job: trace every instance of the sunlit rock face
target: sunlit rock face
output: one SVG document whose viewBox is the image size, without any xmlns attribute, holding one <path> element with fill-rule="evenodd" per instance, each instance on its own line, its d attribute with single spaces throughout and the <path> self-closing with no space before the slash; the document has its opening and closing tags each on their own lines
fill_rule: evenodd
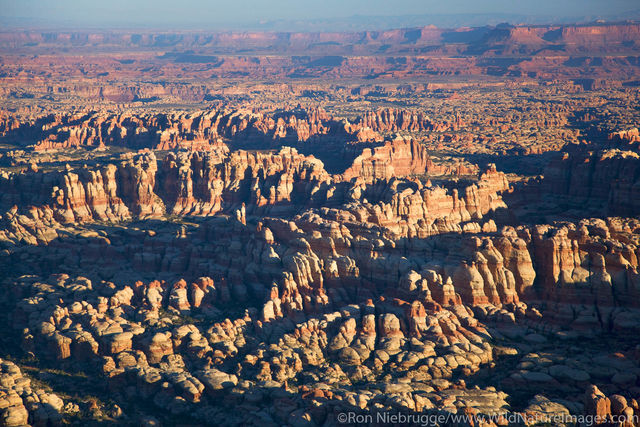
<svg viewBox="0 0 640 427">
<path fill-rule="evenodd" d="M 446 30 L 434 27 L 341 33 L 86 31 L 0 31 L 0 426 L 124 425 L 332 426 L 370 424 L 380 415 L 415 417 L 377 424 L 428 425 L 421 416 L 437 416 L 439 425 L 638 425 L 640 386 L 640 192 L 639 26 L 631 22 L 616 24 L 508 26 Z"/>
</svg>

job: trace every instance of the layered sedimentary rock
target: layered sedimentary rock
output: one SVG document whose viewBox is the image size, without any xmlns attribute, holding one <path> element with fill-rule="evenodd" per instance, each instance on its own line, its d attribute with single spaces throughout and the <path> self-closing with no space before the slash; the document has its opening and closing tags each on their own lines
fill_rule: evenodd
<svg viewBox="0 0 640 427">
<path fill-rule="evenodd" d="M 247 203 L 257 207 L 289 201 L 298 194 L 308 195 L 310 189 L 305 181 L 318 184 L 329 178 L 320 161 L 300 155 L 293 149 L 284 148 L 277 154 L 248 153 L 241 151 L 226 155 L 215 152 L 202 152 L 170 154 L 160 162 L 153 153 L 128 156 L 117 165 L 110 164 L 98 170 L 82 169 L 76 172 L 60 172 L 5 175 L 2 183 L 4 190 L 3 201 L 4 205 L 20 204 L 45 205 L 51 208 L 56 218 L 61 222 L 72 223 L 92 220 L 113 221 L 131 218 L 161 217 L 164 213 L 205 215 L 219 212 L 223 198 L 228 205 Z M 23 191 L 26 187 L 30 188 L 30 194 Z"/>
<path fill-rule="evenodd" d="M 281 307 L 273 313 L 300 310 L 307 311 L 327 304 L 326 294 L 336 302 L 348 302 L 357 295 L 375 297 L 370 285 L 379 290 L 384 289 L 401 298 L 421 297 L 444 305 L 461 301 L 468 304 L 512 304 L 522 299 L 568 304 L 592 304 L 594 300 L 600 307 L 634 306 L 637 290 L 637 223 L 613 218 L 606 221 L 595 220 L 549 226 L 503 228 L 498 235 L 494 220 L 483 218 L 502 204 L 471 204 L 477 211 L 469 211 L 470 200 L 446 197 L 436 205 L 432 189 L 424 188 L 419 204 L 402 202 L 413 198 L 412 192 L 404 192 L 401 198 L 394 196 L 388 205 L 382 200 L 376 206 L 353 200 L 340 209 L 311 210 L 288 221 L 269 217 L 252 232 L 243 224 L 244 216 L 228 220 L 237 231 L 230 234 L 217 232 L 218 222 L 204 223 L 197 235 L 189 236 L 184 229 L 179 230 L 173 241 L 151 234 L 141 233 L 142 242 L 128 246 L 125 253 L 98 234 L 86 233 L 87 243 L 96 249 L 86 250 L 81 246 L 73 250 L 80 264 L 92 265 L 105 249 L 112 252 L 113 262 L 132 262 L 132 268 L 182 272 L 191 275 L 213 275 L 227 278 L 236 295 L 265 296 L 274 290 L 256 288 L 248 289 L 240 283 L 275 282 L 278 286 L 272 304 Z M 8 211 L 3 218 L 5 230 L 3 240 L 16 243 L 49 244 L 48 251 L 51 257 L 64 257 L 69 248 L 56 230 L 59 226 L 51 209 L 33 210 L 28 216 Z M 240 276 L 229 263 L 229 252 L 214 244 L 202 246 L 209 239 L 227 241 L 230 248 L 237 248 L 238 259 L 246 259 L 249 253 L 252 265 Z M 191 291 L 184 287 L 176 295 L 176 308 L 183 310 L 203 302 L 196 287 Z M 202 253 L 192 253 L 188 248 L 192 238 L 201 243 Z M 205 253 L 218 254 L 207 263 Z M 182 240 L 178 252 L 169 249 Z M 188 294 L 197 299 L 183 304 Z M 609 320 L 600 319 L 595 322 L 604 326 Z M 310 238 L 306 233 L 315 230 Z"/>
<path fill-rule="evenodd" d="M 502 394 L 491 389 L 467 389 L 453 378 L 472 378 L 506 352 L 519 352 L 495 346 L 495 337 L 503 333 L 528 343 L 548 339 L 549 329 L 638 331 L 631 291 L 637 267 L 637 224 L 614 219 L 566 226 L 503 228 L 498 234 L 490 219 L 479 229 L 470 228 L 423 238 L 389 238 L 383 231 L 394 226 L 367 222 L 331 221 L 319 210 L 288 219 L 265 218 L 258 224 L 244 224 L 236 218 L 209 218 L 196 227 L 167 230 L 111 233 L 108 240 L 96 233 L 69 230 L 78 237 L 67 242 L 62 231 L 46 245 L 46 255 L 33 253 L 43 274 L 62 268 L 56 259 L 77 263 L 92 277 L 109 271 L 105 256 L 123 272 L 110 281 L 58 274 L 45 279 L 30 275 L 8 283 L 2 302 L 22 337 L 22 348 L 63 365 L 90 363 L 112 390 L 128 389 L 128 398 L 143 399 L 158 410 L 209 421 L 220 417 L 237 424 L 253 421 L 251 413 L 234 415 L 232 421 L 217 401 L 223 396 L 236 395 L 234 402 L 281 405 L 269 419 L 291 422 L 307 413 L 316 424 L 332 417 L 330 408 L 348 409 L 335 399 L 366 406 L 383 398 L 389 410 L 423 411 L 446 407 L 452 394 L 463 408 L 479 408 L 480 413 L 510 415 Z M 504 382 L 520 389 L 553 390 L 560 383 L 579 389 L 597 374 L 595 361 L 569 367 L 556 360 L 550 368 L 534 354 L 522 354 L 522 369 Z M 622 393 L 636 368 L 632 361 L 621 361 L 619 370 L 612 360 L 615 393 Z M 539 398 L 526 407 L 528 416 L 570 412 L 564 405 Z M 126 280 L 142 271 L 177 273 L 187 279 L 171 281 Z M 225 321 L 219 317 L 233 303 L 245 303 L 245 314 Z M 27 218 L 6 216 L 3 220 L 15 225 L 15 232 L 30 230 Z M 171 324 L 180 316 L 196 316 L 193 324 Z M 491 169 L 481 181 L 499 182 Z M 586 265 L 603 253 L 598 269 Z M 572 409 L 590 414 L 593 410 L 586 402 L 583 409 Z M 382 391 L 365 386 L 384 382 Z M 51 228 L 63 230 L 52 219 Z M 303 384 L 289 385 L 303 377 Z M 31 265 L 29 256 L 20 259 Z"/>
<path fill-rule="evenodd" d="M 640 142 L 640 131 L 636 128 L 611 133 L 608 135 L 608 139 L 615 143 L 622 145 L 636 146 L 637 151 L 637 147 L 636 143 Z"/>
<path fill-rule="evenodd" d="M 229 153 L 225 149 L 194 152 L 171 153 L 159 161 L 154 153 L 124 155 L 119 163 L 96 168 L 50 172 L 32 170 L 26 173 L 4 173 L 0 182 L 3 192 L 1 203 L 7 209 L 13 205 L 49 207 L 58 221 L 63 223 L 86 222 L 91 220 L 114 221 L 132 218 L 147 218 L 170 214 L 210 215 L 245 204 L 251 211 L 269 206 L 319 205 L 326 201 L 340 202 L 363 196 L 372 201 L 381 197 L 389 206 L 382 205 L 382 221 L 392 220 L 397 215 L 419 216 L 426 219 L 426 214 L 402 211 L 411 209 L 406 192 L 392 200 L 399 181 L 386 190 L 383 183 L 406 175 L 442 174 L 442 168 L 433 164 L 423 146 L 412 140 L 396 139 L 371 150 L 367 148 L 341 176 L 332 176 L 325 171 L 323 163 L 312 156 L 303 156 L 294 149 L 285 147 L 276 153 L 237 151 Z M 494 169 L 480 177 L 479 185 L 466 188 L 463 202 L 458 202 L 457 189 L 449 196 L 444 189 L 430 191 L 436 198 L 445 197 L 448 211 L 460 210 L 459 222 L 501 207 L 497 193 L 507 189 L 509 183 Z M 424 186 L 416 181 L 409 185 L 420 189 Z M 428 208 L 438 215 L 441 208 Z M 427 205 L 429 195 L 421 195 Z"/>
<path fill-rule="evenodd" d="M 49 347 L 60 363 L 97 363 L 112 390 L 133 383 L 131 397 L 148 400 L 159 408 L 170 408 L 172 413 L 179 415 L 195 410 L 195 417 L 210 422 L 217 419 L 213 407 L 218 398 L 234 390 L 242 401 L 257 403 L 269 399 L 270 389 L 279 389 L 283 383 L 289 394 L 287 407 L 273 414 L 275 420 L 292 420 L 308 407 L 309 399 L 321 397 L 304 385 L 295 388 L 299 393 L 292 395 L 286 384 L 298 375 L 304 375 L 323 385 L 327 397 L 344 394 L 347 400 L 358 399 L 363 406 L 372 396 L 364 389 L 351 393 L 344 382 L 358 384 L 391 373 L 398 373 L 432 391 L 446 389 L 454 369 L 471 374 L 493 360 L 491 348 L 486 341 L 487 332 L 469 311 L 460 308 L 448 310 L 432 305 L 426 309 L 421 302 L 379 301 L 354 305 L 297 323 L 261 322 L 252 314 L 236 320 L 215 323 L 206 331 L 195 325 L 176 326 L 159 333 L 157 328 L 165 321 L 139 292 L 127 287 L 93 304 L 70 296 L 82 289 L 109 289 L 109 283 L 94 284 L 85 278 L 57 276 L 48 283 L 27 279 L 34 296 L 50 291 L 70 301 L 66 307 L 48 307 L 31 299 L 22 300 L 16 320 L 28 318 L 29 331 L 21 344 L 26 348 Z M 388 383 L 387 393 L 399 396 L 407 390 L 403 382 Z M 419 408 L 432 409 L 438 396 L 419 398 Z M 255 344 L 251 337 L 258 337 L 279 344 L 266 347 Z M 470 393 L 463 399 L 471 403 L 483 398 Z M 317 416 L 326 417 L 328 408 L 321 404 Z M 139 322 L 130 317 L 131 309 L 143 316 Z M 283 405 L 282 397 L 273 396 L 274 406 Z M 119 323 L 110 316 L 110 312 L 120 312 Z M 432 379 L 439 383 L 436 389 L 427 385 Z M 173 295 L 180 283 L 166 289 Z M 240 416 L 249 421 L 254 416 L 248 413 Z M 235 368 L 231 368 L 233 360 L 238 361 Z M 168 307 L 175 305 L 169 297 Z M 233 423 L 243 422 L 235 417 Z"/>
<path fill-rule="evenodd" d="M 634 426 L 639 416 L 639 407 L 637 398 L 628 399 L 621 395 L 616 394 L 608 397 L 596 386 L 591 386 L 585 394 L 585 414 L 597 419 L 595 425 L 606 425 L 613 422 L 626 426 Z"/>
<path fill-rule="evenodd" d="M 409 410 L 436 408 L 448 395 L 453 375 L 471 376 L 505 351 L 491 345 L 490 337 L 501 333 L 533 343 L 546 339 L 550 327 L 591 333 L 598 328 L 637 332 L 639 326 L 632 306 L 637 296 L 623 292 L 638 287 L 626 279 L 637 271 L 637 224 L 613 219 L 607 222 L 587 221 L 574 228 L 554 228 L 555 234 L 541 228 L 505 228 L 499 233 L 434 236 L 426 246 L 417 239 L 400 248 L 400 240 L 382 239 L 361 226 L 320 221 L 302 215 L 291 222 L 269 217 L 255 228 L 233 219 L 206 221 L 195 230 L 177 235 L 171 242 L 165 234 L 141 234 L 125 253 L 136 253 L 132 267 L 161 273 L 165 268 L 194 279 L 120 284 L 122 279 L 93 281 L 86 278 L 55 274 L 46 281 L 30 275 L 10 284 L 3 301 L 11 311 L 15 328 L 23 329 L 22 348 L 67 363 L 95 362 L 114 391 L 135 383 L 130 396 L 143 399 L 179 415 L 196 409 L 196 418 L 210 417 L 210 404 L 228 393 L 235 393 L 242 402 L 270 402 L 266 388 L 289 388 L 291 410 L 274 414 L 278 418 L 309 409 L 308 395 L 314 384 L 329 398 L 346 392 L 345 384 L 358 385 L 352 397 L 365 405 L 373 391 L 362 385 L 386 378 L 385 399 L 424 388 L 432 394 L 398 404 Z M 579 388 L 597 372 L 588 362 L 570 368 L 557 361 L 549 368 L 533 353 L 522 358 L 523 369 L 508 380 L 520 389 L 533 382 L 538 392 L 572 382 Z M 632 361 L 611 362 L 617 390 L 623 390 L 636 368 Z M 467 408 L 489 399 L 499 407 L 500 396 L 486 389 L 479 396 L 467 391 L 459 396 Z M 236 320 L 216 320 L 232 301 L 247 303 L 250 308 Z M 76 248 L 80 265 L 96 263 L 90 248 L 98 242 Z M 604 251 L 599 269 L 583 270 L 575 264 Z M 186 325 L 172 325 L 169 317 L 192 315 L 210 320 Z M 551 407 L 538 398 L 527 407 L 528 415 Z M 68 246 L 50 243 L 48 253 L 70 255 Z M 305 377 L 305 385 L 287 386 L 288 381 Z M 118 243 L 102 243 L 101 256 Z M 112 260 L 127 270 L 126 258 Z M 534 273 L 533 264 L 550 266 Z M 315 233 L 307 235 L 311 219 Z M 593 411 L 585 402 L 584 413 Z M 588 305 L 595 296 L 598 305 Z M 553 411 L 566 411 L 562 405 Z"/>
<path fill-rule="evenodd" d="M 599 416 L 598 422 L 633 426 L 640 394 L 640 267 L 640 236 L 638 180 L 638 24 L 485 27 L 450 30 L 422 28 L 352 33 L 164 33 L 24 31 L 0 33 L 0 357 L 0 425 L 94 424 L 169 425 L 178 424 L 328 426 L 342 423 L 341 414 L 359 415 L 358 425 L 380 415 L 437 416 L 440 425 L 573 425 L 570 416 Z M 432 420 L 412 418 L 390 423 L 428 425 Z"/>
<path fill-rule="evenodd" d="M 632 217 L 640 213 L 640 195 L 639 191 L 640 187 L 640 156 L 637 143 L 637 129 L 610 133 L 607 138 L 567 145 L 559 152 L 553 155 L 545 167 L 541 176 L 527 179 L 517 184 L 515 190 L 504 197 L 517 218 L 527 221 L 547 222 L 551 219 L 560 220 L 567 217 L 576 220 L 591 216 L 598 217 L 615 216 Z"/>
<path fill-rule="evenodd" d="M 147 75 L 162 76 L 163 81 L 152 90 L 141 92 L 125 84 L 115 89 L 86 84 L 76 90 L 90 92 L 95 98 L 121 101 L 144 100 L 155 95 L 177 95 L 201 101 L 206 98 L 207 92 L 201 85 L 186 90 L 183 84 L 167 84 L 166 79 L 189 77 L 204 81 L 213 77 L 236 78 L 243 75 L 252 78 L 338 78 L 353 77 L 382 78 L 429 77 L 435 75 L 496 75 L 512 77 L 575 78 L 591 80 L 595 77 L 637 77 L 638 48 L 636 43 L 639 27 L 636 23 L 556 26 L 507 26 L 449 29 L 431 27 L 343 33 L 204 33 L 200 32 L 167 34 L 115 32 L 108 33 L 15 31 L 0 33 L 0 47 L 12 55 L 11 61 L 3 64 L 2 71 L 10 83 L 16 78 L 39 79 L 42 69 L 54 76 L 104 78 L 119 80 Z M 76 55 L 70 55 L 78 68 L 50 54 L 53 49 L 64 50 L 72 46 Z M 115 50 L 122 55 L 102 55 Z"/>
<path fill-rule="evenodd" d="M 252 144 L 259 148 L 271 148 L 283 143 L 296 143 L 319 139 L 333 142 L 338 138 L 358 142 L 379 141 L 383 138 L 378 134 L 402 131 L 413 132 L 456 130 L 462 124 L 458 122 L 434 123 L 425 113 L 410 110 L 384 109 L 368 112 L 351 122 L 345 119 L 331 117 L 321 108 L 302 110 L 276 111 L 270 114 L 246 109 L 225 109 L 186 113 L 180 112 L 169 114 L 144 114 L 96 112 L 79 113 L 66 115 L 60 114 L 41 116 L 22 124 L 16 117 L 4 113 L 0 123 L 0 133 L 14 142 L 37 138 L 36 150 L 42 150 L 86 146 L 94 147 L 121 146 L 135 149 L 140 148 L 170 149 L 177 148 L 205 149 L 222 145 L 222 137 L 238 144 Z"/>
<path fill-rule="evenodd" d="M 222 49 L 232 47 L 239 48 L 248 45 L 255 49 L 277 49 L 281 52 L 289 50 L 329 49 L 333 46 L 355 45 L 376 50 L 385 43 L 395 46 L 407 44 L 417 47 L 431 46 L 438 43 L 446 42 L 447 37 L 457 36 L 459 42 L 466 43 L 522 45 L 529 48 L 559 44 L 569 44 L 568 49 L 588 48 L 593 49 L 609 47 L 606 42 L 619 49 L 624 47 L 625 42 L 636 40 L 640 31 L 636 23 L 621 23 L 619 24 L 594 24 L 555 26 L 542 25 L 538 26 L 514 26 L 484 27 L 473 31 L 468 28 L 459 29 L 452 35 L 450 30 L 433 27 L 426 27 L 415 29 L 401 29 L 381 31 L 321 33 L 308 32 L 302 33 L 280 33 L 275 32 L 253 33 L 222 33 L 206 34 L 184 32 L 167 39 L 165 34 L 146 33 L 142 34 L 131 34 L 127 32 L 87 32 L 71 34 L 63 32 L 53 33 L 44 33 L 36 31 L 8 32 L 2 34 L 2 46 L 47 45 L 69 45 L 73 42 L 78 47 L 104 43 L 126 47 L 154 47 L 159 44 L 185 49 L 212 46 Z"/>
<path fill-rule="evenodd" d="M 54 393 L 48 393 L 32 384 L 30 378 L 24 375 L 16 364 L 7 360 L 0 359 L 0 422 L 3 426 L 14 427 L 29 425 L 53 425 L 61 423 L 64 401 Z"/>
<path fill-rule="evenodd" d="M 600 208 L 609 215 L 613 214 L 631 216 L 640 211 L 640 207 L 637 203 L 640 198 L 638 179 L 638 161 L 640 157 L 638 153 L 629 151 L 610 150 L 600 153 L 583 156 L 577 155 L 572 159 L 570 155 L 563 159 L 562 171 L 560 176 L 554 176 L 551 165 L 545 181 L 549 188 L 566 195 L 579 203 L 583 203 L 588 206 L 592 205 Z"/>
<path fill-rule="evenodd" d="M 393 177 L 415 175 L 422 175 L 434 169 L 433 162 L 431 162 L 424 146 L 417 142 L 412 140 L 406 140 L 402 138 L 397 138 L 392 141 L 388 141 L 382 146 L 364 150 L 362 154 L 354 159 L 353 165 L 344 172 L 343 179 L 348 181 L 355 177 L 361 177 L 366 182 L 372 182 L 378 179 L 389 179 Z"/>
</svg>

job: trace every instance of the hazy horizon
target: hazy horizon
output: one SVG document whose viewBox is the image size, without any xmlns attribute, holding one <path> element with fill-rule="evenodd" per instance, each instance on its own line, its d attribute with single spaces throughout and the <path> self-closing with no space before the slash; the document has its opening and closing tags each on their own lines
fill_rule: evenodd
<svg viewBox="0 0 640 427">
<path fill-rule="evenodd" d="M 377 29 L 412 26 L 435 25 L 441 27 L 494 25 L 503 22 L 519 24 L 586 22 L 599 19 L 610 20 L 640 19 L 640 5 L 634 0 L 614 0 L 606 3 L 599 0 L 539 0 L 535 4 L 502 0 L 488 0 L 481 3 L 470 0 L 452 0 L 446 3 L 429 0 L 400 0 L 392 4 L 378 0 L 353 0 L 349 1 L 327 0 L 321 4 L 287 0 L 278 0 L 269 3 L 257 0 L 234 3 L 198 0 L 184 0 L 180 2 L 141 0 L 134 1 L 114 0 L 108 3 L 81 3 L 71 0 L 50 1 L 46 0 L 30 0 L 16 1 L 0 0 L 0 23 L 6 28 L 51 28 L 68 30 L 87 29 L 156 29 L 179 30 L 235 30 L 320 31 Z"/>
</svg>

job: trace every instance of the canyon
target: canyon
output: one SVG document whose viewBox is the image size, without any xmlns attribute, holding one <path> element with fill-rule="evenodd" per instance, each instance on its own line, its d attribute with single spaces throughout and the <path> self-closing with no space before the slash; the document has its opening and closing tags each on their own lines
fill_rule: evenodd
<svg viewBox="0 0 640 427">
<path fill-rule="evenodd" d="M 566 425 L 637 425 L 640 414 L 640 101 L 638 57 L 640 25 L 628 23 L 555 26 L 500 26 L 449 30 L 430 28 L 344 33 L 46 32 L 31 30 L 0 33 L 0 337 L 0 425 L 259 425 L 328 426 L 359 423 L 341 421 L 341 415 L 393 414 L 443 416 L 443 425 L 461 425 L 452 416 L 466 416 L 467 425 Z"/>
</svg>

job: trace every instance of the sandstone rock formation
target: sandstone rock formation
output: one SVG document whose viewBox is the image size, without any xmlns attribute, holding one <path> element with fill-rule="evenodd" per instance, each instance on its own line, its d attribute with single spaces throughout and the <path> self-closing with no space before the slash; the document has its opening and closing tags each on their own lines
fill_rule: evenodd
<svg viewBox="0 0 640 427">
<path fill-rule="evenodd" d="M 114 424 L 139 425 L 330 425 L 367 423 L 341 421 L 340 415 L 440 416 L 439 425 L 574 425 L 579 415 L 602 425 L 637 426 L 640 387 L 640 239 L 637 23 L 552 26 L 508 26 L 444 30 L 433 27 L 360 33 L 169 33 L 0 31 L 0 380 L 0 425 Z M 388 423 L 427 425 L 423 418 Z"/>
<path fill-rule="evenodd" d="M 24 376 L 20 369 L 16 364 L 9 361 L 0 359 L 0 422 L 4 426 L 10 427 L 28 425 L 55 425 L 61 423 L 64 404 L 62 399 L 53 393 L 48 393 L 41 389 L 32 386 L 30 378 Z"/>
</svg>

